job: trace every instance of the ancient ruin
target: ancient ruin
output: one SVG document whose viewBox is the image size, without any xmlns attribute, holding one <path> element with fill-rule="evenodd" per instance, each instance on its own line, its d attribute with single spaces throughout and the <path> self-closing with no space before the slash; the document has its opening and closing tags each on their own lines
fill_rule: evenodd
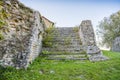
<svg viewBox="0 0 120 80">
<path fill-rule="evenodd" d="M 38 11 L 36 11 L 25 6 L 17 0 L 2 0 L 0 3 L 2 8 L 0 10 L 3 11 L 6 16 L 4 20 L 5 24 L 5 25 L 0 26 L 0 32 L 2 32 L 2 36 L 0 40 L 0 65 L 5 66 L 3 67 L 10 66 L 17 68 L 17 69 L 22 68 L 27 68 L 30 63 L 37 57 L 41 54 L 47 56 L 47 59 L 55 59 L 59 60 L 63 59 L 76 60 L 85 60 L 96 61 L 105 60 L 109 58 L 104 57 L 101 51 L 97 46 L 96 44 L 94 31 L 90 20 L 88 20 L 82 21 L 81 25 L 78 27 L 70 27 L 54 28 L 56 27 L 51 28 L 47 26 L 45 24 L 45 23 L 48 24 L 43 19 Z M 48 32 L 46 28 L 47 28 L 48 27 Z M 52 24 L 54 23 L 50 23 L 50 25 Z"/>
<path fill-rule="evenodd" d="M 51 36 L 49 32 L 49 40 L 45 42 L 47 43 L 51 43 L 52 45 L 45 46 L 44 48 L 44 45 L 42 50 L 47 52 L 48 59 L 55 59 L 59 60 L 63 59 L 74 60 L 85 60 L 89 59 L 91 61 L 97 61 L 109 59 L 107 57 L 103 56 L 102 51 L 98 48 L 96 44 L 94 31 L 90 20 L 84 20 L 79 27 L 66 27 L 56 28 L 53 30 L 52 31 Z"/>
<path fill-rule="evenodd" d="M 87 21 L 82 21 L 81 26 L 80 24 L 80 29 L 79 33 L 80 33 L 81 40 L 84 46 L 84 48 L 86 52 L 89 57 L 89 60 L 92 61 L 97 61 L 109 59 L 107 57 L 103 56 L 102 51 L 97 47 L 96 43 L 95 36 L 94 32 L 93 27 L 90 20 L 85 20 Z"/>
</svg>

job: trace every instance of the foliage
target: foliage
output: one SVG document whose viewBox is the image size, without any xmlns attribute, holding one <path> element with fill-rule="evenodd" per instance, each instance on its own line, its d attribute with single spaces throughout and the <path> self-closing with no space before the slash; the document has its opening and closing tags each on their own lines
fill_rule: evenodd
<svg viewBox="0 0 120 80">
<path fill-rule="evenodd" d="M 120 80 L 120 53 L 107 51 L 103 51 L 106 56 L 110 57 L 110 60 L 106 61 L 96 62 L 95 63 L 87 61 L 83 61 L 75 60 L 77 61 L 66 60 L 60 61 L 50 60 L 46 60 L 42 57 L 38 57 L 29 67 L 27 70 L 22 70 L 24 69 L 18 70 L 10 67 L 6 68 L 0 67 L 0 80 Z"/>
<path fill-rule="evenodd" d="M 43 41 L 42 42 L 44 47 L 52 47 L 52 44 L 54 36 L 53 35 L 54 31 L 54 27 L 50 27 L 45 30 L 45 34 L 43 36 Z"/>
<path fill-rule="evenodd" d="M 78 32 L 79 30 L 79 26 L 75 26 L 73 29 L 74 32 Z"/>
<path fill-rule="evenodd" d="M 49 52 L 45 50 L 41 52 L 43 53 L 41 54 L 49 54 Z"/>
<path fill-rule="evenodd" d="M 71 37 L 69 36 L 65 38 L 64 41 L 65 45 L 70 45 L 71 41 Z"/>
<path fill-rule="evenodd" d="M 86 54 L 86 51 L 82 51 L 81 54 Z"/>
<path fill-rule="evenodd" d="M 53 32 L 54 28 L 55 27 L 50 27 L 48 28 L 44 31 L 48 34 Z"/>
<path fill-rule="evenodd" d="M 79 30 L 80 30 L 78 25 L 74 27 L 73 30 L 75 32 L 79 32 Z M 80 45 L 82 45 L 82 43 L 79 33 L 78 33 L 76 37 L 78 37 L 76 38 L 80 40 Z"/>
<path fill-rule="evenodd" d="M 5 37 L 1 34 L 3 33 L 0 33 L 0 40 L 3 40 L 4 38 Z"/>
<path fill-rule="evenodd" d="M 104 46 L 104 44 L 111 48 L 113 40 L 118 36 L 120 36 L 120 11 L 115 14 L 112 14 L 110 17 L 106 18 L 103 19 L 98 26 L 99 27 L 98 32 L 99 36 L 100 35 L 102 39 L 102 43 Z"/>
</svg>

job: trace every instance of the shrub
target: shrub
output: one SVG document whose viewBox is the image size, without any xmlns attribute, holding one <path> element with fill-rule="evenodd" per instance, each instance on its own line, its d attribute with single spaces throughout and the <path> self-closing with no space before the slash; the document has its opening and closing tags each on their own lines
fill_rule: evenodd
<svg viewBox="0 0 120 80">
<path fill-rule="evenodd" d="M 74 32 L 78 32 L 79 30 L 79 26 L 75 26 L 73 29 Z"/>
<path fill-rule="evenodd" d="M 43 36 L 43 41 L 42 42 L 44 47 L 52 47 L 52 44 L 54 36 L 53 37 L 54 31 L 53 33 L 54 27 L 49 27 L 51 28 L 47 28 L 45 31 L 45 34 Z"/>
</svg>

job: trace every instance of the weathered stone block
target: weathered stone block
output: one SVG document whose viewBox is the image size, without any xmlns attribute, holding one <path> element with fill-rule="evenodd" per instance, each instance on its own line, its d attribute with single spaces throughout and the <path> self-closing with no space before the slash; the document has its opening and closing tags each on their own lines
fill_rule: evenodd
<svg viewBox="0 0 120 80">
<path fill-rule="evenodd" d="M 92 61 L 97 61 L 104 60 L 108 59 L 108 58 L 102 55 L 102 51 L 98 48 L 96 44 L 94 31 L 90 20 L 85 20 L 84 22 L 83 20 L 80 26 L 79 34 L 83 45 L 84 47 L 84 49 L 87 53 L 89 57 L 89 60 Z"/>
</svg>

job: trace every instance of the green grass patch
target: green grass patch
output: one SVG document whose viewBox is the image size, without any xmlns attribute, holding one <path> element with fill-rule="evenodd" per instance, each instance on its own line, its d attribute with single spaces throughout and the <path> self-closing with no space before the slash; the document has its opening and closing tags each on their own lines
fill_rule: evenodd
<svg viewBox="0 0 120 80">
<path fill-rule="evenodd" d="M 94 62 L 84 61 L 75 60 L 77 61 L 67 60 L 61 61 L 49 60 L 45 60 L 45 58 L 41 57 L 39 57 L 29 66 L 27 70 L 22 70 L 24 69 L 18 70 L 17 70 L 13 68 L 7 67 L 9 68 L 4 68 L 0 67 L 0 80 L 120 80 L 120 53 L 116 52 L 106 51 L 102 51 L 105 53 L 103 54 L 107 56 L 111 59 L 110 60 L 98 62 Z"/>
</svg>

